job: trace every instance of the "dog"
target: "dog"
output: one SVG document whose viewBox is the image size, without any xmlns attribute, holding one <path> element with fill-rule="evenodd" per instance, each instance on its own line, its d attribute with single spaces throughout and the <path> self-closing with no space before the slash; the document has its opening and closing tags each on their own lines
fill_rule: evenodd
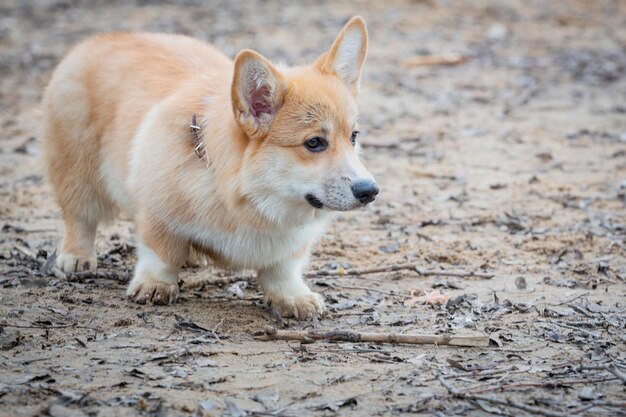
<svg viewBox="0 0 626 417">
<path fill-rule="evenodd" d="M 137 303 L 169 304 L 177 300 L 179 270 L 194 250 L 205 255 L 221 267 L 256 270 L 265 303 L 284 316 L 302 319 L 324 314 L 323 296 L 311 291 L 302 278 L 311 248 L 335 213 L 359 208 L 373 202 L 380 189 L 359 158 L 356 97 L 367 48 L 367 31 L 363 19 L 355 16 L 346 24 L 328 50 L 308 66 L 275 65 L 254 50 L 242 50 L 233 61 L 211 45 L 186 36 L 149 33 L 117 33 L 96 35 L 73 48 L 55 69 L 44 95 L 43 149 L 47 173 L 66 228 L 56 266 L 68 273 L 95 270 L 98 264 L 94 247 L 97 225 L 125 212 L 132 216 L 138 233 L 137 263 L 126 294 Z"/>
</svg>

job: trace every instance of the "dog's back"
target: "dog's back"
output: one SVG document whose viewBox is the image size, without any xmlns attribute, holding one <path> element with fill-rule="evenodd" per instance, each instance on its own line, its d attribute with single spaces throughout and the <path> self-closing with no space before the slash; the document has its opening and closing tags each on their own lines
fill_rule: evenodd
<svg viewBox="0 0 626 417">
<path fill-rule="evenodd" d="M 112 189 L 106 183 L 124 184 L 128 161 L 128 153 L 132 136 L 151 107 L 180 88 L 182 83 L 192 83 L 200 73 L 218 75 L 232 73 L 232 63 L 225 55 L 206 43 L 180 35 L 136 33 L 115 33 L 95 36 L 74 48 L 56 69 L 44 97 L 44 125 L 43 140 L 48 174 L 65 217 L 80 216 L 95 221 L 111 217 L 124 198 L 117 196 L 123 190 Z M 100 169 L 115 163 L 115 169 Z M 118 176 L 106 182 L 108 175 Z"/>
</svg>

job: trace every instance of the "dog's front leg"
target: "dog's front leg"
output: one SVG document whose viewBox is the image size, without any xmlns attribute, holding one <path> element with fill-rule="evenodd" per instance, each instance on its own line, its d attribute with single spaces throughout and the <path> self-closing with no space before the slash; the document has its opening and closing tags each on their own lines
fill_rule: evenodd
<svg viewBox="0 0 626 417">
<path fill-rule="evenodd" d="M 137 253 L 138 259 L 134 274 L 126 293 L 128 297 L 141 304 L 151 303 L 156 304 L 168 304 L 174 302 L 178 295 L 178 271 L 189 255 L 189 243 L 170 232 L 162 225 L 152 223 L 138 222 L 140 242 L 137 247 Z"/>
<path fill-rule="evenodd" d="M 282 315 L 286 317 L 294 317 L 300 319 L 323 315 L 325 308 L 323 297 L 319 294 L 312 292 L 305 283 L 302 276 L 302 271 L 307 257 L 298 257 L 296 258 L 289 258 L 278 263 L 271 267 L 258 270 L 259 285 L 264 293 L 264 300 L 267 305 L 275 308 Z"/>
</svg>

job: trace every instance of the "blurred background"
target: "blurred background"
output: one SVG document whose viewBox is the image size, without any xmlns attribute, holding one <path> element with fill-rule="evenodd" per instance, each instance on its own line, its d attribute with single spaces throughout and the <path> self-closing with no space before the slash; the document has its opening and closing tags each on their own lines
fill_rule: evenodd
<svg viewBox="0 0 626 417">
<path fill-rule="evenodd" d="M 569 364 L 614 364 L 624 370 L 624 280 L 626 273 L 626 0 L 565 0 L 205 1 L 122 1 L 0 0 L 0 316 L 27 330 L 0 326 L 0 367 L 11 370 L 0 374 L 0 413 L 31 415 L 48 402 L 90 407 L 92 416 L 118 406 L 154 416 L 170 408 L 183 415 L 188 410 L 230 409 L 230 415 L 245 415 L 221 401 L 222 394 L 235 398 L 242 408 L 261 409 L 254 395 L 264 387 L 278 387 L 281 397 L 263 409 L 294 407 L 287 415 L 307 415 L 313 410 L 341 410 L 344 416 L 428 410 L 479 416 L 475 403 L 448 396 L 434 403 L 432 370 L 452 375 L 461 370 L 514 366 L 528 371 L 506 374 L 501 381 L 551 388 L 514 391 L 520 401 L 571 416 L 593 401 L 604 401 L 602 408 L 584 408 L 616 415 L 623 411 L 624 391 L 608 372 L 568 368 Z M 338 329 L 424 333 L 487 333 L 502 350 L 450 350 L 371 346 L 368 351 L 322 351 L 327 345 L 299 348 L 253 341 L 250 334 L 276 321 L 261 305 L 253 286 L 244 287 L 245 299 L 232 301 L 225 288 L 206 283 L 227 273 L 216 269 L 184 271 L 180 303 L 166 308 L 140 308 L 122 301 L 124 280 L 135 265 L 132 222 L 118 221 L 98 231 L 99 276 L 86 282 L 53 280 L 38 268 L 53 253 L 62 233 L 62 223 L 41 170 L 39 132 L 41 95 L 54 67 L 73 44 L 97 32 L 144 30 L 185 34 L 211 42 L 232 57 L 243 48 L 255 49 L 272 60 L 295 64 L 309 63 L 328 48 L 344 23 L 357 13 L 366 19 L 371 40 L 359 99 L 364 159 L 382 189 L 376 203 L 363 210 L 343 215 L 333 224 L 312 255 L 310 286 L 324 294 L 332 315 L 322 324 Z M 329 280 L 314 277 L 316 272 L 408 263 L 430 270 L 479 271 L 496 275 L 492 280 L 458 279 L 406 270 Z M 223 345 L 200 341 L 193 355 L 184 354 L 198 335 L 178 329 L 181 317 L 228 336 Z M 598 395 L 561 385 L 569 376 L 584 380 Z M 318 405 L 322 400 L 356 395 L 365 387 L 376 389 L 354 400 Z M 199 366 L 194 358 L 207 354 L 204 346 L 225 351 Z M 16 244 L 31 248 L 39 259 L 30 259 L 15 251 Z M 455 380 L 469 390 L 480 382 Z M 166 355 L 157 362 L 146 362 L 151 355 Z M 419 298 L 440 290 L 443 297 Z M 42 379 L 24 382 L 25 373 Z M 507 408 L 503 414 L 517 415 L 519 410 Z"/>
<path fill-rule="evenodd" d="M 452 1 L 448 0 L 295 2 L 285 1 L 73 1 L 43 0 L 35 1 L 3 0 L 0 5 L 0 75 L 2 122 L 31 123 L 33 104 L 39 97 L 54 66 L 73 44 L 97 32 L 144 30 L 186 34 L 211 42 L 233 57 L 242 48 L 253 48 L 272 59 L 289 63 L 307 63 L 326 49 L 340 27 L 353 15 L 361 14 L 367 22 L 371 38 L 368 64 L 365 71 L 363 108 L 365 128 L 382 138 L 413 136 L 419 131 L 421 119 L 449 115 L 457 116 L 477 110 L 464 107 L 489 107 L 491 117 L 504 117 L 516 101 L 531 100 L 534 95 L 557 94 L 572 105 L 587 98 L 587 86 L 613 86 L 605 94 L 617 104 L 623 101 L 623 83 L 626 61 L 624 57 L 626 4 L 620 0 L 590 1 Z M 442 69 L 435 61 L 419 59 L 431 55 L 450 59 L 459 67 Z M 569 88 L 554 93 L 565 82 Z M 560 117 L 555 123 L 567 123 Z"/>
<path fill-rule="evenodd" d="M 586 85 L 622 85 L 625 68 L 624 59 L 626 4 L 618 0 L 589 1 L 575 0 L 546 2 L 537 0 L 496 2 L 479 0 L 465 1 L 438 0 L 386 1 L 302 1 L 119 1 L 3 0 L 0 5 L 0 72 L 2 92 L 2 117 L 15 118 L 39 96 L 54 66 L 73 44 L 97 32 L 144 30 L 186 34 L 211 42 L 233 57 L 241 48 L 253 48 L 272 59 L 289 63 L 308 63 L 327 47 L 340 27 L 353 15 L 361 14 L 367 22 L 371 38 L 364 88 L 366 95 L 362 103 L 370 129 L 384 129 L 385 134 L 413 135 L 421 118 L 433 116 L 432 111 L 457 113 L 467 102 L 482 106 L 511 101 L 519 92 L 554 87 L 561 83 L 580 83 L 579 89 Z M 422 55 L 467 57 L 458 68 L 444 69 L 421 64 L 429 61 L 411 60 Z M 566 93 L 575 102 L 585 98 L 572 86 Z M 381 97 L 394 96 L 394 104 L 382 103 Z M 623 90 L 613 88 L 616 102 Z M 394 112 L 392 124 L 385 113 Z"/>
</svg>

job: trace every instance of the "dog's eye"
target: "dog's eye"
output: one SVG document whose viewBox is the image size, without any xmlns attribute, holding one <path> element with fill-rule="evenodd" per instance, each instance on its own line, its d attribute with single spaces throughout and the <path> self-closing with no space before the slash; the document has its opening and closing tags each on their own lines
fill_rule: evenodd
<svg viewBox="0 0 626 417">
<path fill-rule="evenodd" d="M 324 151 L 327 147 L 327 143 L 325 139 L 318 137 L 314 137 L 307 140 L 304 145 L 310 151 L 315 152 L 319 152 Z"/>
<path fill-rule="evenodd" d="M 359 132 L 360 131 L 356 130 L 352 132 L 351 138 L 351 142 L 354 147 L 356 144 L 356 140 L 359 133 Z"/>
</svg>

